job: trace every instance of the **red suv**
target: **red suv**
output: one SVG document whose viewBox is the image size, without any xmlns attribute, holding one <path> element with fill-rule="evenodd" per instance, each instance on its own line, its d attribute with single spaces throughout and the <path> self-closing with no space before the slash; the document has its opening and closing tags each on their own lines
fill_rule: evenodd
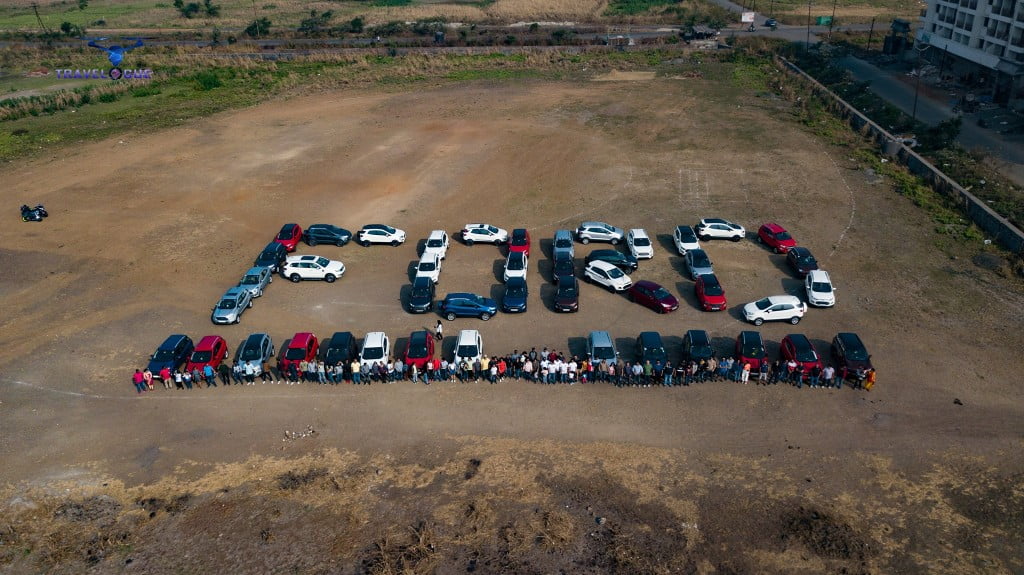
<svg viewBox="0 0 1024 575">
<path fill-rule="evenodd" d="M 317 337 L 314 334 L 306 332 L 295 333 L 283 352 L 279 354 L 279 368 L 283 371 L 287 370 L 291 364 L 297 365 L 304 360 L 314 360 L 317 356 L 319 346 Z"/>
<path fill-rule="evenodd" d="M 300 225 L 294 223 L 290 223 L 284 225 L 274 241 L 285 246 L 286 249 L 289 253 L 295 251 L 297 245 L 303 236 L 303 231 Z"/>
<path fill-rule="evenodd" d="M 803 334 L 789 334 L 782 340 L 780 350 L 781 357 L 787 362 L 792 359 L 803 365 L 803 370 L 805 379 L 813 367 L 824 368 L 820 357 L 811 343 Z"/>
<path fill-rule="evenodd" d="M 422 372 L 425 364 L 433 359 L 435 348 L 434 338 L 432 334 L 426 330 L 411 332 L 404 354 L 403 361 L 407 367 L 414 365 Z"/>
<path fill-rule="evenodd" d="M 198 342 L 189 358 L 186 366 L 186 370 L 191 371 L 195 369 L 202 371 L 207 364 L 215 369 L 219 366 L 227 355 L 228 349 L 226 342 L 221 336 L 213 335 L 209 335 L 204 337 Z"/>
<path fill-rule="evenodd" d="M 786 230 L 776 223 L 766 223 L 760 227 L 758 234 L 758 241 L 773 249 L 775 253 L 784 254 L 791 248 L 796 246 L 797 242 Z"/>
<path fill-rule="evenodd" d="M 705 311 L 721 311 L 727 309 L 727 303 L 724 291 L 715 274 L 703 274 L 697 277 L 695 284 L 695 293 L 701 308 Z"/>
<path fill-rule="evenodd" d="M 757 373 L 762 362 L 768 362 L 767 356 L 760 333 L 756 331 L 742 331 L 737 338 L 735 348 L 735 359 L 739 361 L 741 365 L 749 362 L 751 366 L 751 373 Z"/>
<path fill-rule="evenodd" d="M 530 245 L 531 241 L 529 233 L 526 229 L 518 228 L 512 231 L 509 243 L 509 252 L 521 252 L 528 256 L 530 253 Z"/>
</svg>

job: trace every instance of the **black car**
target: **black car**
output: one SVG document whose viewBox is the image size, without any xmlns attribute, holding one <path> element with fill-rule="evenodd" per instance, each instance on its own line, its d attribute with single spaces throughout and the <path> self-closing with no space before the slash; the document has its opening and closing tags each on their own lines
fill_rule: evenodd
<svg viewBox="0 0 1024 575">
<path fill-rule="evenodd" d="M 579 310 L 578 293 L 578 280 L 574 277 L 566 277 L 558 282 L 557 290 L 554 299 L 554 310 L 560 312 L 575 312 Z"/>
<path fill-rule="evenodd" d="M 320 347 L 321 358 L 327 366 L 335 366 L 339 364 L 345 365 L 358 356 L 358 349 L 355 336 L 350 332 L 335 332 L 328 341 L 323 343 Z"/>
<path fill-rule="evenodd" d="M 315 224 L 308 227 L 303 234 L 304 241 L 310 246 L 314 246 L 321 243 L 326 244 L 333 244 L 337 246 L 343 246 L 349 242 L 352 236 L 351 232 L 343 228 L 328 224 Z"/>
<path fill-rule="evenodd" d="M 706 360 L 710 358 L 714 355 L 714 350 L 711 344 L 711 340 L 706 331 L 702 330 L 689 330 L 683 335 L 682 350 L 682 360 L 687 361 L 692 360 L 698 362 L 702 359 Z"/>
<path fill-rule="evenodd" d="M 810 250 L 804 247 L 798 246 L 789 249 L 787 256 L 787 262 L 793 271 L 802 278 L 806 276 L 811 271 L 819 269 L 817 262 Z"/>
<path fill-rule="evenodd" d="M 502 311 L 509 313 L 525 312 L 527 309 L 528 288 L 525 279 L 520 277 L 513 277 L 508 280 L 505 285 L 505 292 L 502 299 Z"/>
<path fill-rule="evenodd" d="M 279 272 L 287 257 L 287 248 L 282 244 L 275 242 L 270 242 L 255 260 L 254 265 L 258 267 L 269 267 L 273 273 Z"/>
<path fill-rule="evenodd" d="M 194 350 L 194 343 L 188 335 L 176 334 L 168 337 L 157 349 L 151 357 L 147 368 L 153 373 L 154 377 L 159 377 L 161 370 L 165 367 L 173 371 L 182 366 L 190 356 Z"/>
<path fill-rule="evenodd" d="M 432 309 L 435 296 L 435 285 L 431 278 L 424 276 L 418 276 L 414 279 L 409 299 L 409 311 L 413 313 L 426 313 Z"/>
<path fill-rule="evenodd" d="M 649 360 L 653 364 L 660 360 L 664 364 L 667 360 L 667 355 L 660 334 L 656 332 L 641 332 L 636 341 L 636 356 L 638 361 L 642 363 Z"/>
<path fill-rule="evenodd" d="M 562 277 L 575 277 L 575 263 L 573 258 L 569 257 L 559 257 L 555 259 L 552 271 L 552 281 L 555 283 L 560 283 Z"/>
<path fill-rule="evenodd" d="M 629 272 L 637 270 L 638 266 L 638 261 L 633 255 L 624 253 L 613 249 L 596 250 L 587 255 L 585 260 L 587 264 L 593 261 L 604 261 L 613 265 L 624 271 Z"/>
<path fill-rule="evenodd" d="M 854 333 L 846 332 L 837 334 L 832 341 L 831 353 L 839 378 L 845 373 L 852 377 L 858 369 L 868 370 L 872 368 L 871 357 L 858 335 Z"/>
</svg>

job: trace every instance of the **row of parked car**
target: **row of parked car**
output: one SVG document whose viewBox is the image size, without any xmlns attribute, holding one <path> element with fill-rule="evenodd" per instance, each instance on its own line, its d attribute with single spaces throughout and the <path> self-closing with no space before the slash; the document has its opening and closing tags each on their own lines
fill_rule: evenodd
<svg viewBox="0 0 1024 575">
<path fill-rule="evenodd" d="M 383 332 L 368 332 L 360 342 L 352 332 L 337 332 L 322 342 L 311 332 L 299 332 L 286 341 L 276 363 L 279 370 L 287 371 L 290 365 L 313 360 L 323 361 L 328 366 L 342 365 L 347 367 L 354 359 L 361 365 L 373 365 L 399 357 L 407 365 L 416 365 L 421 368 L 438 354 L 433 335 L 425 329 L 410 333 L 402 351 L 394 355 L 388 335 Z M 223 337 L 216 335 L 204 336 L 195 345 L 188 335 L 177 334 L 169 336 L 150 358 L 148 369 L 158 378 L 163 369 L 203 370 L 208 364 L 215 369 L 229 357 L 228 344 Z M 830 349 L 832 361 L 837 370 L 846 370 L 851 373 L 871 368 L 871 357 L 859 336 L 851 332 L 841 332 L 833 337 Z M 269 334 L 255 332 L 241 342 L 233 357 L 234 363 L 249 364 L 258 369 L 269 363 L 277 352 Z M 779 357 L 786 361 L 794 360 L 802 364 L 807 372 L 824 366 L 823 360 L 810 340 L 804 334 L 789 334 L 780 342 Z M 732 357 L 743 362 L 749 362 L 755 371 L 769 359 L 760 333 L 756 331 L 742 331 L 735 340 Z M 689 330 L 683 334 L 681 350 L 677 360 L 698 362 L 718 355 L 707 332 L 702 330 Z M 638 334 L 631 360 L 663 364 L 671 360 L 659 332 L 648 331 Z M 623 359 L 608 331 L 591 331 L 587 338 L 584 353 L 594 361 L 614 362 Z M 478 360 L 485 355 L 482 336 L 478 330 L 460 330 L 450 359 L 457 362 Z"/>
</svg>

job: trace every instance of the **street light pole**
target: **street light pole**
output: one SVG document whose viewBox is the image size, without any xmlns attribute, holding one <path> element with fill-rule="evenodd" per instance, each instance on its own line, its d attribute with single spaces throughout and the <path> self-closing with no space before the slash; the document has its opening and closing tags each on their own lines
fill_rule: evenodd
<svg viewBox="0 0 1024 575">
<path fill-rule="evenodd" d="M 912 120 L 916 122 L 916 115 L 920 82 L 922 74 L 922 69 L 921 62 L 923 53 L 931 46 L 925 44 L 923 48 L 918 48 L 915 44 L 915 48 L 918 53 L 917 77 L 915 85 L 915 94 L 912 113 Z"/>
<path fill-rule="evenodd" d="M 830 44 L 831 41 L 831 35 L 833 27 L 836 9 L 837 0 L 833 0 L 833 6 L 832 15 L 829 22 L 829 28 L 827 40 Z"/>
<path fill-rule="evenodd" d="M 770 12 L 769 16 L 773 18 L 774 16 L 774 1 L 776 0 L 771 0 L 770 11 Z"/>
<path fill-rule="evenodd" d="M 812 0 L 808 0 L 808 8 L 807 21 L 806 25 L 807 27 L 806 36 L 805 51 L 809 51 L 810 37 L 811 10 L 812 4 Z"/>
</svg>

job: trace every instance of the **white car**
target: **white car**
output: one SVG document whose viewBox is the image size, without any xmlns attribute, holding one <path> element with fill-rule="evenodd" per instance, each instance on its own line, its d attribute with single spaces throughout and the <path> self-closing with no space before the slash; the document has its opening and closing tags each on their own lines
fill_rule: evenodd
<svg viewBox="0 0 1024 575">
<path fill-rule="evenodd" d="M 591 241 L 609 242 L 614 246 L 624 239 L 625 233 L 621 228 L 615 227 L 603 222 L 587 221 L 580 224 L 576 231 L 577 239 L 583 244 L 587 244 Z"/>
<path fill-rule="evenodd" d="M 297 256 L 289 256 L 282 267 L 280 274 L 295 283 L 306 279 L 315 280 L 323 280 L 330 283 L 343 276 L 346 270 L 343 262 L 314 255 L 301 255 Z"/>
<path fill-rule="evenodd" d="M 807 305 L 798 298 L 790 295 L 779 295 L 767 297 L 757 301 L 746 304 L 743 309 L 743 313 L 746 320 L 758 326 L 762 325 L 766 321 L 787 321 L 792 324 L 798 324 L 807 309 Z"/>
<path fill-rule="evenodd" d="M 835 305 L 835 289 L 827 272 L 822 270 L 811 270 L 805 278 L 805 288 L 808 300 L 810 304 L 816 307 L 831 307 Z"/>
<path fill-rule="evenodd" d="M 601 260 L 594 260 L 587 264 L 584 271 L 584 278 L 588 280 L 602 285 L 613 291 L 622 292 L 628 289 L 632 286 L 632 282 L 628 275 L 612 264 Z"/>
<path fill-rule="evenodd" d="M 456 363 L 468 362 L 471 366 L 476 361 L 480 360 L 483 356 L 482 339 L 478 330 L 461 330 L 458 336 L 453 359 Z"/>
<path fill-rule="evenodd" d="M 449 246 L 449 239 L 447 233 L 443 230 L 433 230 L 430 234 L 425 242 L 424 255 L 431 253 L 436 255 L 441 259 L 445 259 L 447 250 Z"/>
<path fill-rule="evenodd" d="M 685 225 L 681 225 L 676 227 L 674 234 L 674 241 L 676 248 L 680 255 L 685 255 L 688 251 L 701 248 L 696 234 L 691 226 Z"/>
<path fill-rule="evenodd" d="M 406 233 L 402 230 L 381 224 L 367 224 L 357 233 L 357 243 L 366 246 L 373 244 L 389 244 L 393 246 L 397 246 L 405 242 L 406 238 Z"/>
<path fill-rule="evenodd" d="M 497 244 L 506 244 L 509 236 L 507 230 L 492 225 L 480 223 L 470 223 L 465 226 L 461 232 L 462 239 L 466 245 L 472 245 L 477 242 Z"/>
<path fill-rule="evenodd" d="M 359 356 L 359 362 L 361 366 L 367 365 L 371 366 L 375 366 L 378 362 L 382 362 L 386 365 L 389 361 L 390 355 L 390 344 L 388 336 L 383 332 L 368 332 L 365 337 Z"/>
<path fill-rule="evenodd" d="M 627 244 L 632 255 L 638 259 L 649 259 L 653 258 L 653 244 L 644 229 L 631 229 L 628 233 L 626 238 Z"/>
<path fill-rule="evenodd" d="M 734 241 L 739 241 L 745 237 L 746 231 L 744 227 L 720 218 L 703 218 L 697 226 L 696 232 L 697 236 L 703 241 L 707 241 L 711 239 L 728 239 Z"/>
<path fill-rule="evenodd" d="M 426 277 L 436 284 L 439 282 L 439 274 L 441 270 L 441 261 L 437 254 L 428 252 L 423 254 L 417 265 L 415 277 Z"/>
<path fill-rule="evenodd" d="M 524 252 L 509 252 L 504 270 L 504 281 L 508 282 L 510 278 L 516 277 L 525 279 L 528 268 L 528 258 Z"/>
</svg>

